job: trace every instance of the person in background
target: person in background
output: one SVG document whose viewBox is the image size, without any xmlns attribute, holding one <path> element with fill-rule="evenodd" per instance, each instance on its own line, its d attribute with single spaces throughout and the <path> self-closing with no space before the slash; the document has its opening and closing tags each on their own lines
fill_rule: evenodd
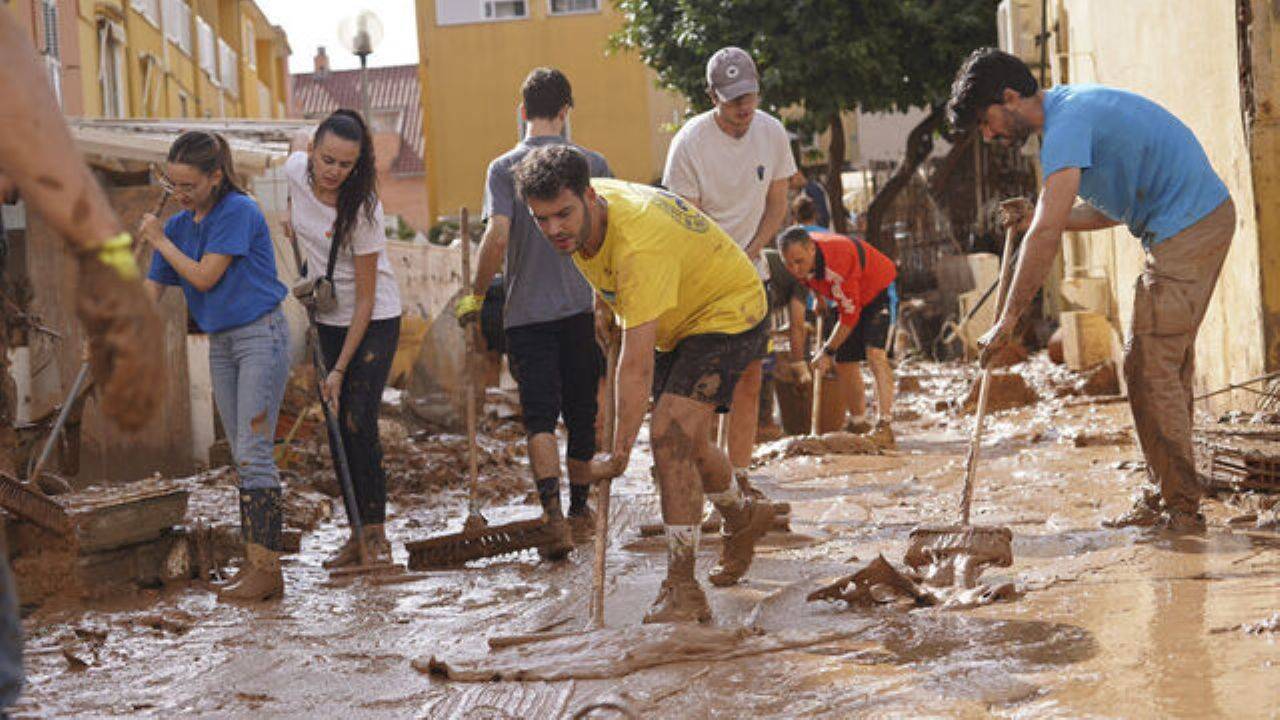
<svg viewBox="0 0 1280 720">
<path fill-rule="evenodd" d="M 316 311 L 318 339 L 328 373 L 322 381 L 322 392 L 331 406 L 337 408 L 341 439 L 347 457 L 370 563 L 391 562 L 391 547 L 386 534 L 386 481 L 378 424 L 382 395 L 399 341 L 401 305 L 397 284 L 386 251 L 383 208 L 378 196 L 373 141 L 363 117 L 345 108 L 326 116 L 309 139 L 305 133 L 295 137 L 284 167 L 290 194 L 290 225 L 300 244 L 309 275 L 331 277 L 336 301 L 334 308 Z M 358 539 L 352 536 L 323 563 L 327 569 L 360 564 Z"/>
<path fill-rule="evenodd" d="M 558 69 L 536 68 L 523 81 L 521 113 L 529 125 L 525 139 L 489 164 L 484 195 L 484 215 L 488 222 L 481 244 L 471 292 L 458 301 L 457 315 L 464 322 L 474 317 L 492 277 L 502 267 L 506 302 L 501 309 L 510 366 L 518 386 L 532 474 L 546 519 L 556 530 L 557 543 L 539 549 L 549 559 L 564 559 L 574 542 L 583 543 L 593 538 L 594 518 L 587 501 L 591 485 L 587 467 L 595 452 L 595 428 L 598 409 L 597 396 L 604 370 L 604 358 L 596 342 L 595 295 L 569 258 L 557 253 L 538 228 L 524 203 L 516 195 L 511 171 L 533 148 L 566 143 L 564 131 L 573 100 L 570 82 Z M 565 464 L 569 480 L 570 501 L 567 520 L 561 506 L 561 466 L 555 429 L 562 416 L 568 433 Z M 594 177 L 613 176 L 603 155 L 585 150 Z M 600 308 L 601 319 L 607 318 L 608 308 Z"/>
<path fill-rule="evenodd" d="M 715 107 L 687 121 L 672 140 L 663 175 L 663 185 L 701 209 L 743 249 L 763 282 L 768 276 L 768 265 L 761 253 L 786 221 L 788 185 L 797 171 L 787 132 L 778 119 L 758 109 L 760 101 L 759 75 L 752 57 L 739 47 L 724 47 L 712 55 L 706 66 L 707 92 Z M 766 349 L 762 349 L 762 356 L 752 361 L 738 381 L 727 423 L 727 444 L 737 483 L 753 493 L 746 479 L 757 429 L 759 399 L 762 381 L 762 362 Z"/>
<path fill-rule="evenodd" d="M 808 197 L 812 202 L 814 210 L 814 224 L 824 228 L 831 228 L 831 206 L 826 189 L 816 178 L 816 173 L 813 169 L 801 172 L 805 180 L 802 190 L 802 195 Z"/>
<path fill-rule="evenodd" d="M 154 214 L 143 215 L 139 236 L 154 250 L 147 284 L 157 300 L 169 285 L 182 288 L 192 319 L 209 337 L 209 364 L 215 403 L 237 468 L 242 536 L 246 543 L 246 560 L 237 576 L 219 591 L 219 598 L 231 600 L 264 600 L 280 596 L 284 589 L 281 567 L 283 510 L 280 479 L 273 455 L 276 422 L 289 373 L 289 330 L 281 305 L 288 289 L 277 279 L 274 248 L 267 223 L 257 203 L 238 186 L 227 140 L 212 132 L 194 131 L 181 134 L 168 150 L 167 172 L 182 210 L 162 225 Z"/>
</svg>

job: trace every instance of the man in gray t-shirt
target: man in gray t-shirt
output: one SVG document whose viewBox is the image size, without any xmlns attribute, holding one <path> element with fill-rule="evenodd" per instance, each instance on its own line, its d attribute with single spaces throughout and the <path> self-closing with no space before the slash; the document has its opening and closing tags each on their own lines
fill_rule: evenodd
<svg viewBox="0 0 1280 720">
<path fill-rule="evenodd" d="M 540 550 L 546 556 L 557 560 L 568 554 L 572 541 L 585 542 L 591 538 L 595 519 L 586 503 L 590 485 L 589 463 L 594 454 L 597 393 L 605 364 L 595 337 L 594 292 L 568 257 L 557 252 L 542 234 L 524 202 L 515 193 L 512 168 L 535 147 L 563 143 L 567 114 L 573 104 L 570 83 L 559 70 L 538 67 L 529 74 L 522 87 L 522 113 L 529 125 L 525 139 L 489 164 L 482 213 L 488 223 L 480 248 L 471 294 L 460 299 L 456 312 L 462 321 L 475 318 L 492 278 L 502 264 L 505 295 L 503 322 L 511 371 L 518 384 L 532 473 L 546 517 L 556 527 L 560 543 Z M 561 510 L 559 452 L 555 434 L 557 422 L 562 416 L 568 432 L 566 463 L 570 484 L 570 504 L 567 521 Z M 602 155 L 585 150 L 594 177 L 612 177 L 610 170 Z"/>
</svg>

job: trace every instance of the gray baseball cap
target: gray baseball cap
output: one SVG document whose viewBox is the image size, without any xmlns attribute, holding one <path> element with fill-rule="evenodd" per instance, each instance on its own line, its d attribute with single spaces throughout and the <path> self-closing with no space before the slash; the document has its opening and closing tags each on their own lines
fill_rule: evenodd
<svg viewBox="0 0 1280 720">
<path fill-rule="evenodd" d="M 750 55 L 741 48 L 730 46 L 716 51 L 709 60 L 706 67 L 707 84 L 721 102 L 728 102 L 748 93 L 758 93 L 759 89 L 757 69 Z"/>
</svg>

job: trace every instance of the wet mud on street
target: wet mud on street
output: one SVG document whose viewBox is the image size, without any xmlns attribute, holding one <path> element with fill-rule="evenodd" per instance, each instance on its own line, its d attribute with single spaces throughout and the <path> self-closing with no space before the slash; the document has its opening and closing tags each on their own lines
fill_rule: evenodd
<svg viewBox="0 0 1280 720">
<path fill-rule="evenodd" d="M 961 408 L 973 370 L 950 365 L 911 365 L 899 372 L 919 376 L 920 389 L 900 397 L 896 449 L 877 454 L 785 454 L 763 447 L 752 480 L 773 499 L 791 503 L 791 533 L 767 535 L 745 580 L 733 588 L 716 589 L 704 581 L 720 547 L 716 538 L 704 538 L 698 570 L 714 612 L 714 625 L 683 633 L 639 624 L 665 572 L 664 540 L 639 537 L 638 527 L 659 518 L 646 441 L 637 449 L 626 476 L 615 481 L 604 632 L 490 653 L 487 637 L 586 626 L 592 549 L 581 545 L 566 564 L 541 564 L 534 553 L 479 562 L 464 570 L 431 572 L 397 584 L 332 583 L 319 562 L 346 537 L 340 511 L 304 535 L 300 552 L 285 558 L 286 598 L 258 606 L 224 605 L 201 583 L 151 590 L 113 600 L 40 606 L 25 619 L 29 684 L 16 717 L 244 717 L 517 718 L 569 717 L 601 702 L 593 717 L 1065 717 L 1276 717 L 1280 697 L 1280 533 L 1227 522 L 1240 511 L 1220 498 L 1206 500 L 1207 535 L 1176 537 L 1100 528 L 1099 521 L 1125 511 L 1143 474 L 1126 404 L 1056 396 L 1064 381 L 1035 359 L 1022 368 L 1039 401 L 990 415 L 973 507 L 975 524 L 1008 526 L 1014 535 L 1012 567 L 986 569 L 983 583 L 1015 582 L 1019 596 L 970 609 L 915 608 L 902 602 L 848 608 L 843 602 L 806 602 L 808 593 L 882 555 L 899 563 L 915 524 L 954 524 L 972 415 Z M 403 543 L 459 528 L 466 511 L 460 483 L 431 494 L 393 494 L 388 532 L 403 563 Z M 491 523 L 532 516 L 538 511 L 519 491 L 484 510 Z"/>
</svg>

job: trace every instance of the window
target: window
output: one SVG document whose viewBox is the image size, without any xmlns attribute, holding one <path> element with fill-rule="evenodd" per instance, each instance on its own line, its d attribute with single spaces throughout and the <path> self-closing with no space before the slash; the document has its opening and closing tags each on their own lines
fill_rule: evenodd
<svg viewBox="0 0 1280 720">
<path fill-rule="evenodd" d="M 202 18 L 197 17 L 195 21 L 196 25 L 198 45 L 198 60 L 200 68 L 205 72 L 212 83 L 217 84 L 218 78 L 218 60 L 212 27 Z"/>
<path fill-rule="evenodd" d="M 528 17 L 528 3 L 524 0 L 436 0 L 437 25 L 442 26 L 521 19 Z"/>
<path fill-rule="evenodd" d="M 193 54 L 192 22 L 192 15 L 191 6 L 184 0 L 165 0 L 164 14 L 165 36 L 188 55 Z"/>
<path fill-rule="evenodd" d="M 40 7 L 40 16 L 43 44 L 41 52 L 51 90 L 61 108 L 62 103 L 61 84 L 60 42 L 58 31 L 58 18 L 56 0 L 41 0 Z"/>
<path fill-rule="evenodd" d="M 120 118 L 126 114 L 124 64 L 124 29 L 116 23 L 101 18 L 97 23 L 98 37 L 99 65 L 98 80 L 101 97 L 102 116 L 109 118 Z"/>
<path fill-rule="evenodd" d="M 145 53 L 139 59 L 142 82 L 142 116 L 147 117 L 158 117 L 155 106 L 158 94 L 157 86 L 161 83 L 162 73 L 158 59 L 153 54 Z"/>
<path fill-rule="evenodd" d="M 131 0 L 130 4 L 136 11 L 142 15 L 155 26 L 159 28 L 160 8 L 160 0 Z"/>
<path fill-rule="evenodd" d="M 505 19 L 522 18 L 527 16 L 527 10 L 525 0 L 484 0 L 484 18 L 489 19 Z"/>
<path fill-rule="evenodd" d="M 252 24 L 248 23 L 244 26 L 243 47 L 243 51 L 246 63 L 250 66 L 256 68 L 257 64 L 256 59 L 256 48 L 255 31 Z"/>
<path fill-rule="evenodd" d="M 219 56 L 219 74 L 223 87 L 235 95 L 239 95 L 238 70 L 238 57 L 234 50 L 220 37 L 217 41 Z"/>
<path fill-rule="evenodd" d="M 586 13 L 593 13 L 599 11 L 599 0 L 549 0 L 549 10 L 551 15 L 560 15 Z"/>
<path fill-rule="evenodd" d="M 258 101 L 258 116 L 265 118 L 271 117 L 272 109 L 270 92 L 267 86 L 259 80 L 257 89 Z"/>
</svg>

